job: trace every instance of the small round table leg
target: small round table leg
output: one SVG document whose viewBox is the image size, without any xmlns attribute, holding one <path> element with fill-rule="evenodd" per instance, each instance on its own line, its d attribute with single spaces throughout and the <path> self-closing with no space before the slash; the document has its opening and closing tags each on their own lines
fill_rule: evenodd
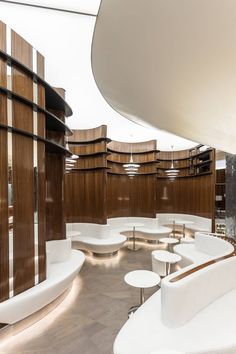
<svg viewBox="0 0 236 354">
<path fill-rule="evenodd" d="M 173 220 L 173 236 L 175 239 L 175 220 Z"/>
<path fill-rule="evenodd" d="M 170 270 L 171 264 L 170 262 L 166 262 L 166 275 L 169 275 L 170 274 Z"/>
<path fill-rule="evenodd" d="M 185 237 L 185 224 L 183 224 L 183 237 Z"/>
<path fill-rule="evenodd" d="M 144 288 L 140 288 L 140 304 L 142 305 L 143 304 L 145 300 L 144 295 Z"/>
<path fill-rule="evenodd" d="M 136 248 L 135 241 L 135 227 L 133 227 L 133 250 L 137 249 Z"/>
</svg>

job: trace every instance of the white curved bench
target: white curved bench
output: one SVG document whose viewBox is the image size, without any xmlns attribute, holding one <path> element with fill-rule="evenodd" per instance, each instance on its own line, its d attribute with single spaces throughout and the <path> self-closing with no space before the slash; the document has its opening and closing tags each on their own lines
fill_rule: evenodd
<svg viewBox="0 0 236 354">
<path fill-rule="evenodd" d="M 233 246 L 228 242 L 220 238 L 213 236 L 208 235 L 200 232 L 196 232 L 195 237 L 195 244 L 180 244 L 176 245 L 173 249 L 175 253 L 181 255 L 182 259 L 179 264 L 182 268 L 187 266 L 191 264 L 201 264 L 210 260 L 216 258 L 220 256 L 225 256 L 233 251 Z"/>
<path fill-rule="evenodd" d="M 5 301 L 0 303 L 0 323 L 13 324 L 29 316 L 38 311 L 50 303 L 62 294 L 70 285 L 80 270 L 84 262 L 85 258 L 84 254 L 80 251 L 75 250 L 71 250 L 70 240 L 59 240 L 55 241 L 49 241 L 46 243 L 47 247 L 47 254 L 50 259 L 50 264 L 49 264 L 49 259 L 47 259 L 47 267 L 49 267 L 48 276 L 46 280 L 31 288 Z"/>
<path fill-rule="evenodd" d="M 76 223 L 67 225 L 67 236 L 73 241 L 73 246 L 79 249 L 88 251 L 92 253 L 97 256 L 101 255 L 102 256 L 113 255 L 117 253 L 120 248 L 122 248 L 127 239 L 125 236 L 118 233 L 111 232 L 111 227 L 107 224 L 104 225 L 88 223 Z M 80 235 L 76 234 L 79 230 Z"/>
<path fill-rule="evenodd" d="M 117 253 L 119 249 L 123 246 L 126 241 L 127 238 L 123 235 L 118 234 L 116 235 L 112 235 L 111 237 L 107 238 L 101 238 L 101 239 L 93 237 L 82 236 L 78 236 L 76 239 L 76 245 L 79 249 L 86 250 L 91 252 L 95 255 L 113 255 Z"/>
<path fill-rule="evenodd" d="M 192 234 L 193 234 L 197 231 L 206 232 L 211 232 L 212 230 L 212 220 L 208 218 L 202 217 L 195 215 L 188 214 L 168 213 L 157 213 L 156 216 L 159 220 L 160 225 L 172 225 L 174 219 L 175 220 L 185 220 L 193 222 L 191 223 L 193 224 L 186 225 L 186 229 Z M 180 225 L 176 225 L 176 229 L 180 229 L 182 232 L 182 229 Z"/>
<path fill-rule="evenodd" d="M 117 218 L 112 218 L 108 219 L 108 223 L 111 229 L 111 233 L 118 233 L 131 232 L 132 228 L 124 225 L 130 223 L 141 223 L 144 225 L 141 227 L 136 227 L 135 233 L 137 238 L 146 240 L 151 241 L 157 241 L 161 238 L 169 236 L 172 231 L 172 229 L 168 227 L 160 226 L 158 218 L 135 217 L 121 217 Z"/>
<path fill-rule="evenodd" d="M 218 262 L 212 260 L 210 265 L 194 272 L 196 264 L 191 265 L 166 277 L 162 282 L 162 287 L 142 305 L 124 325 L 116 338 L 114 345 L 114 354 L 149 354 L 156 351 L 161 353 L 161 349 L 177 350 L 189 354 L 232 354 L 236 352 L 236 339 L 235 335 L 236 315 L 236 279 L 234 269 L 236 269 L 236 257 L 231 255 L 233 246 L 226 241 L 228 246 L 222 243 L 222 252 L 219 256 L 225 255 L 226 259 Z M 190 269 L 192 273 L 177 281 L 172 281 Z M 218 243 L 214 250 L 219 252 Z"/>
</svg>

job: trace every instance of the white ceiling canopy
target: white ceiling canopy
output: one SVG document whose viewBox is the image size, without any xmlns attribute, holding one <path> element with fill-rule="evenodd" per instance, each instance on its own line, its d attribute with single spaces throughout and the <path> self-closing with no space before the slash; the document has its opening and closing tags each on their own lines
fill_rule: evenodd
<svg viewBox="0 0 236 354">
<path fill-rule="evenodd" d="M 93 72 L 100 91 L 109 104 L 117 111 L 128 118 L 134 120 L 143 120 L 156 127 L 194 141 L 218 148 L 221 150 L 236 154 L 236 0 L 230 0 L 122 0 L 102 0 L 96 24 L 93 42 L 92 57 Z"/>
<path fill-rule="evenodd" d="M 66 99 L 73 109 L 73 116 L 68 118 L 67 123 L 72 129 L 86 129 L 95 127 L 103 124 L 107 125 L 109 138 L 119 141 L 129 141 L 136 142 L 157 139 L 157 148 L 161 150 L 170 150 L 173 144 L 175 150 L 189 149 L 195 145 L 193 142 L 165 132 L 155 128 L 155 129 L 135 123 L 131 120 L 126 119 L 112 108 L 104 99 L 100 93 L 94 79 L 91 68 L 91 47 L 96 17 L 90 16 L 82 16 L 67 12 L 53 11 L 29 6 L 15 5 L 5 2 L 0 1 L 0 19 L 11 27 L 33 45 L 45 56 L 46 62 L 46 80 L 52 85 L 58 87 L 62 87 L 66 89 Z M 38 3 L 52 6 L 52 5 L 60 2 L 61 8 L 64 2 L 66 8 L 83 11 L 95 11 L 95 1 L 91 0 L 61 1 L 29 1 L 36 5 Z M 96 11 L 100 0 L 96 2 Z"/>
<path fill-rule="evenodd" d="M 13 0 L 15 1 L 8 0 L 5 2 L 9 2 L 15 3 L 33 5 L 31 6 L 36 6 L 52 8 L 69 11 L 80 12 L 90 14 L 97 15 L 100 3 L 100 0 Z"/>
</svg>

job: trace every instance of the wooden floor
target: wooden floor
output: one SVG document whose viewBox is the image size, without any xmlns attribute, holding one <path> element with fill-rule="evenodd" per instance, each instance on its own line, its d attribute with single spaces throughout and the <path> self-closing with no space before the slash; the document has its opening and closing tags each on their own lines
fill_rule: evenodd
<svg viewBox="0 0 236 354">
<path fill-rule="evenodd" d="M 151 245 L 146 245 L 142 243 L 142 249 L 135 252 L 128 250 L 126 246 L 120 251 L 120 255 L 111 260 L 97 260 L 87 255 L 86 261 L 67 298 L 50 314 L 30 328 L 17 335 L 4 344 L 0 345 L 0 353 L 9 354 L 111 354 L 114 340 L 118 332 L 127 319 L 127 312 L 130 307 L 139 303 L 139 289 L 128 286 L 124 281 L 124 275 L 129 271 L 139 269 L 144 269 L 151 270 L 151 250 L 163 248 L 163 246 Z M 150 296 L 157 288 L 155 287 L 146 291 L 146 297 Z"/>
</svg>

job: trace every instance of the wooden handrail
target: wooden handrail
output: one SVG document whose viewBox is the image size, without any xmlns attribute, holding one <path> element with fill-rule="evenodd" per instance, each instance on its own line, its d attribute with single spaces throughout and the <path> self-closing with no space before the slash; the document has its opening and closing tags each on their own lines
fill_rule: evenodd
<svg viewBox="0 0 236 354">
<path fill-rule="evenodd" d="M 234 246 L 234 251 L 228 255 L 217 258 L 204 263 L 184 272 L 183 273 L 178 275 L 171 279 L 170 280 L 171 283 L 174 283 L 194 273 L 211 265 L 219 262 L 232 257 L 236 255 L 236 241 L 229 237 L 225 236 L 226 237 L 220 237 L 220 238 L 225 240 L 230 243 Z M 211 237 L 219 237 L 215 235 L 214 235 Z"/>
</svg>

